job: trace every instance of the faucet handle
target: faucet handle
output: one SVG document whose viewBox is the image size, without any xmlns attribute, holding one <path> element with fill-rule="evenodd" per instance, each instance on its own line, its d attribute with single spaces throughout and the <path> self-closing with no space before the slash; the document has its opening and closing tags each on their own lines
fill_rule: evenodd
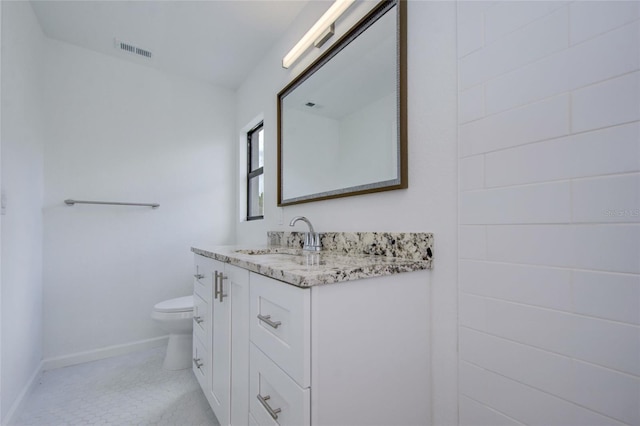
<svg viewBox="0 0 640 426">
<path fill-rule="evenodd" d="M 317 247 L 317 250 L 320 250 L 321 248 L 320 234 L 316 233 L 313 233 L 312 238 L 312 246 Z"/>
<path fill-rule="evenodd" d="M 309 251 L 319 251 L 321 250 L 321 246 L 319 234 L 318 234 L 314 232 L 308 232 L 305 234 L 305 238 L 304 245 L 303 249 Z"/>
</svg>

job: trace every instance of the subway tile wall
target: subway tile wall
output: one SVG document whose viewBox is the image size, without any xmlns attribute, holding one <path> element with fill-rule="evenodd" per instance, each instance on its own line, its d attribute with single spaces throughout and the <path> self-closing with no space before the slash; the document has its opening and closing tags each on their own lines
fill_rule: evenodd
<svg viewBox="0 0 640 426">
<path fill-rule="evenodd" d="M 461 425 L 640 425 L 640 1 L 512 1 L 508 2 L 464 1 L 458 3 L 459 256 L 459 416 Z"/>
</svg>

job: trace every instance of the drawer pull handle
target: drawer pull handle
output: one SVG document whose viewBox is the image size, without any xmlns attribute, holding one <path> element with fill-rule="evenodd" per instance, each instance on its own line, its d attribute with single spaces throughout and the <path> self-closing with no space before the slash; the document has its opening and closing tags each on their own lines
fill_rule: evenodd
<svg viewBox="0 0 640 426">
<path fill-rule="evenodd" d="M 273 409 L 266 401 L 270 399 L 270 395 L 264 396 L 264 397 L 259 394 L 258 393 L 257 398 L 263 406 L 268 412 L 274 420 L 278 420 L 278 415 L 281 411 L 281 409 L 279 408 Z"/>
<path fill-rule="evenodd" d="M 194 277 L 198 280 L 203 279 L 205 276 L 201 274 L 194 274 Z"/>
<path fill-rule="evenodd" d="M 193 358 L 193 361 L 196 367 L 196 368 L 201 369 L 201 368 L 204 364 L 200 361 L 200 358 Z"/>
<path fill-rule="evenodd" d="M 264 316 L 258 313 L 257 317 L 259 320 L 267 324 L 273 328 L 276 329 L 281 325 L 281 321 L 273 321 L 271 320 L 271 316 L 269 315 Z"/>
<path fill-rule="evenodd" d="M 196 323 L 199 324 L 203 323 L 204 322 L 204 318 L 203 320 L 200 316 L 194 316 L 193 318 Z"/>
</svg>

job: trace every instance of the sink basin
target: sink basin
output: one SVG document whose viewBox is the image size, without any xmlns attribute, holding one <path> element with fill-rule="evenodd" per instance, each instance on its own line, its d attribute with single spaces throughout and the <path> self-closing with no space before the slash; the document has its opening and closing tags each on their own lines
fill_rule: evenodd
<svg viewBox="0 0 640 426">
<path fill-rule="evenodd" d="M 286 248 L 278 247 L 272 247 L 274 248 L 252 249 L 246 249 L 236 250 L 235 252 L 240 254 L 253 255 L 270 255 L 277 254 L 281 255 L 298 256 L 302 256 L 305 254 L 299 249 Z"/>
<path fill-rule="evenodd" d="M 287 248 L 281 247 L 268 247 L 270 248 L 246 249 L 235 250 L 235 253 L 254 256 L 264 255 L 271 256 L 277 256 L 270 259 L 266 262 L 284 262 L 291 263 L 306 267 L 315 267 L 326 264 L 325 260 L 321 258 L 318 252 L 303 251 L 302 249 Z M 255 259 L 256 262 L 262 262 L 266 259 Z"/>
</svg>

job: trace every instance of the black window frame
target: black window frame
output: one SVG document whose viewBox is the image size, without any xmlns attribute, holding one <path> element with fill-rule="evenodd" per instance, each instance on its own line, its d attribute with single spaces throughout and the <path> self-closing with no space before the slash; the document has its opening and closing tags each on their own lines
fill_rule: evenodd
<svg viewBox="0 0 640 426">
<path fill-rule="evenodd" d="M 251 184 L 252 179 L 259 179 L 259 176 L 264 175 L 264 166 L 252 170 L 253 165 L 252 162 L 252 145 L 255 141 L 257 143 L 258 139 L 253 140 L 253 135 L 259 133 L 261 130 L 264 131 L 264 122 L 262 121 L 247 132 L 247 169 L 246 190 L 247 194 L 246 201 L 247 212 L 246 219 L 248 221 L 264 219 L 264 196 L 263 199 L 263 204 L 262 215 L 252 216 L 250 215 L 252 203 Z M 259 203 L 259 200 L 253 201 Z"/>
</svg>

